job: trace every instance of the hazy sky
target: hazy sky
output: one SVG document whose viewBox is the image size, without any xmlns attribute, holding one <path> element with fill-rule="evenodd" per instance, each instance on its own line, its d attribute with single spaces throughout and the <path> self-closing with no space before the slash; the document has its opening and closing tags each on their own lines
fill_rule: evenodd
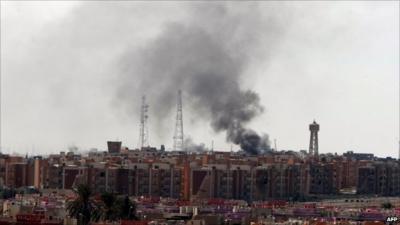
<svg viewBox="0 0 400 225">
<path fill-rule="evenodd" d="M 133 94 L 132 100 L 128 105 L 126 97 L 122 103 L 118 97 L 122 87 L 120 61 L 128 63 L 130 54 L 146 54 L 146 50 L 172 24 L 205 26 L 205 30 L 226 39 L 230 43 L 235 37 L 230 35 L 230 27 L 220 25 L 227 21 L 206 18 L 202 10 L 217 7 L 212 3 L 112 1 L 63 2 L 59 1 L 1 1 L 1 135 L 3 152 L 34 153 L 50 153 L 65 150 L 70 146 L 77 146 L 81 149 L 97 148 L 106 149 L 106 140 L 119 140 L 129 147 L 137 147 L 139 135 L 139 106 L 143 88 L 133 89 L 127 93 Z M 320 124 L 319 143 L 321 152 L 334 152 L 341 153 L 348 150 L 373 153 L 380 156 L 388 155 L 397 157 L 399 136 L 399 1 L 358 1 L 318 2 L 314 1 L 278 2 L 267 1 L 249 4 L 239 3 L 226 4 L 223 9 L 235 18 L 229 23 L 241 23 L 241 37 L 252 36 L 258 39 L 240 75 L 240 88 L 252 90 L 259 94 L 261 103 L 265 109 L 263 113 L 252 120 L 247 126 L 259 132 L 267 133 L 272 141 L 276 138 L 278 149 L 308 149 L 309 137 L 308 124 L 315 120 Z M 190 103 L 194 100 L 184 94 L 184 130 L 194 141 L 208 145 L 214 140 L 214 148 L 220 150 L 230 150 L 231 144 L 226 142 L 224 133 L 215 133 L 208 122 L 203 118 L 199 119 L 199 111 Z M 150 106 L 149 135 L 150 144 L 156 146 L 164 144 L 171 149 L 175 120 L 174 111 L 154 112 L 158 88 L 162 83 L 148 87 L 147 97 Z M 237 44 L 239 50 L 251 42 L 242 41 Z M 162 124 L 156 118 L 163 114 Z"/>
</svg>

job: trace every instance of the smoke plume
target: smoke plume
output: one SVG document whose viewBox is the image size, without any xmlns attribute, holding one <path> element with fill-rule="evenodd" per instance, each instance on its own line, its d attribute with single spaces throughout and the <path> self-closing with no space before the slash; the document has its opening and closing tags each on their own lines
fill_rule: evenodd
<svg viewBox="0 0 400 225">
<path fill-rule="evenodd" d="M 204 143 L 196 144 L 190 136 L 186 136 L 188 137 L 185 137 L 184 142 L 185 151 L 192 152 L 205 152 L 210 150 L 205 146 L 205 144 Z"/>
<path fill-rule="evenodd" d="M 226 132 L 226 140 L 238 145 L 246 152 L 253 155 L 271 150 L 267 134 L 260 135 L 246 126 L 251 120 L 264 111 L 257 93 L 250 90 L 243 90 L 241 86 L 242 79 L 246 79 L 244 74 L 261 38 L 271 41 L 271 49 L 273 44 L 274 37 L 261 37 L 257 34 L 257 29 L 271 29 L 271 34 L 275 29 L 273 20 L 264 25 L 259 17 L 257 7 L 252 4 L 238 4 L 234 5 L 216 4 L 199 4 L 191 8 L 193 17 L 182 23 L 168 23 L 164 28 L 155 38 L 139 49 L 135 49 L 124 55 L 122 59 L 123 72 L 122 78 L 123 84 L 120 89 L 119 97 L 132 105 L 132 90 L 139 91 L 146 93 L 152 98 L 151 111 L 156 112 L 158 118 L 164 118 L 165 114 L 175 109 L 176 90 L 182 89 L 183 94 L 197 113 L 199 118 L 209 120 L 212 128 L 217 132 Z"/>
</svg>

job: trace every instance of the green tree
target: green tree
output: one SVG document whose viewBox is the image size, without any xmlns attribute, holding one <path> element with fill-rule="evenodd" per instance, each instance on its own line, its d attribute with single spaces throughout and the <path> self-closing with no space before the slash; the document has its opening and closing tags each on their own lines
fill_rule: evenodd
<svg viewBox="0 0 400 225">
<path fill-rule="evenodd" d="M 128 196 L 124 196 L 126 197 L 119 198 L 117 202 L 117 203 L 119 207 L 119 217 L 120 219 L 129 220 L 138 220 L 138 219 L 136 215 L 136 204 L 130 200 Z"/>
<path fill-rule="evenodd" d="M 5 199 L 14 198 L 16 194 L 16 190 L 14 189 L 10 189 L 6 188 L 6 189 L 1 190 L 0 195 L 2 199 Z"/>
<path fill-rule="evenodd" d="M 387 209 L 388 210 L 393 208 L 393 207 L 392 203 L 388 202 L 384 202 L 386 203 L 382 203 L 382 205 L 381 205 L 383 209 Z"/>
<path fill-rule="evenodd" d="M 69 213 L 70 216 L 76 218 L 78 221 L 78 225 L 88 225 L 90 221 L 99 219 L 98 218 L 98 210 L 92 198 L 92 191 L 90 187 L 86 184 L 81 184 L 77 186 L 77 188 L 73 190 L 77 196 L 78 197 L 74 200 L 67 203 L 67 209 Z"/>
<path fill-rule="evenodd" d="M 101 196 L 102 203 L 101 217 L 100 215 L 101 220 L 106 221 L 115 221 L 119 219 L 119 208 L 117 204 L 117 198 L 115 194 L 110 192 L 104 192 Z"/>
</svg>

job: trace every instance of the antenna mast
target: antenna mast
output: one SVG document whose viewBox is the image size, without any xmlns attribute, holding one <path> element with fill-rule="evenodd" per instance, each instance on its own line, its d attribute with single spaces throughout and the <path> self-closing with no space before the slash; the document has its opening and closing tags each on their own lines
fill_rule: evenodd
<svg viewBox="0 0 400 225">
<path fill-rule="evenodd" d="M 139 145 L 139 149 L 141 149 L 144 147 L 150 146 L 149 145 L 148 138 L 148 134 L 147 121 L 148 117 L 147 113 L 148 111 L 148 107 L 149 107 L 146 102 L 146 97 L 144 96 L 142 96 L 142 102 L 140 114 L 140 130 Z"/>
<path fill-rule="evenodd" d="M 183 128 L 183 120 L 182 105 L 182 101 L 181 90 L 178 91 L 177 102 L 177 107 L 176 122 L 175 131 L 173 139 L 174 140 L 173 149 L 177 151 L 181 151 L 184 150 L 184 142 L 183 137 L 184 139 Z"/>
</svg>

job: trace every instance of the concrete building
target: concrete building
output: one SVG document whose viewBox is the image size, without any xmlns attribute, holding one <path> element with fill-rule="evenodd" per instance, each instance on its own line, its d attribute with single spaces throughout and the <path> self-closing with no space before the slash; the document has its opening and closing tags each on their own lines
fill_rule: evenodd
<svg viewBox="0 0 400 225">
<path fill-rule="evenodd" d="M 310 185 L 309 194 L 321 194 L 326 195 L 333 194 L 337 194 L 339 190 L 338 184 L 340 184 L 340 177 L 338 177 L 339 171 L 337 171 L 339 167 L 337 167 L 335 163 L 311 163 L 309 172 L 310 174 Z"/>
<path fill-rule="evenodd" d="M 6 170 L 5 185 L 9 187 L 16 188 L 20 187 L 27 186 L 27 174 L 28 168 L 27 163 L 23 162 L 15 162 L 13 163 L 7 163 L 6 166 Z"/>
<path fill-rule="evenodd" d="M 357 194 L 370 194 L 388 196 L 395 196 L 400 194 L 400 169 L 399 162 L 374 162 L 369 165 L 361 167 L 359 169 L 359 173 L 357 189 Z"/>
<path fill-rule="evenodd" d="M 376 176 L 376 171 L 375 167 L 371 166 L 364 166 L 359 168 L 358 177 L 357 193 L 360 194 L 373 194 L 377 193 L 376 185 L 377 181 Z"/>
<path fill-rule="evenodd" d="M 231 193 L 230 195 L 232 199 L 236 199 L 251 200 L 251 196 L 252 182 L 253 180 L 251 171 L 251 167 L 248 165 L 231 165 L 230 168 L 230 173 L 232 178 L 231 181 Z"/>
<path fill-rule="evenodd" d="M 291 199 L 300 197 L 309 194 L 306 192 L 308 184 L 306 172 L 305 168 L 300 165 L 273 164 L 269 165 L 260 166 L 255 168 L 253 174 L 254 179 L 252 187 L 252 200 L 259 200 L 282 199 Z"/>
</svg>

